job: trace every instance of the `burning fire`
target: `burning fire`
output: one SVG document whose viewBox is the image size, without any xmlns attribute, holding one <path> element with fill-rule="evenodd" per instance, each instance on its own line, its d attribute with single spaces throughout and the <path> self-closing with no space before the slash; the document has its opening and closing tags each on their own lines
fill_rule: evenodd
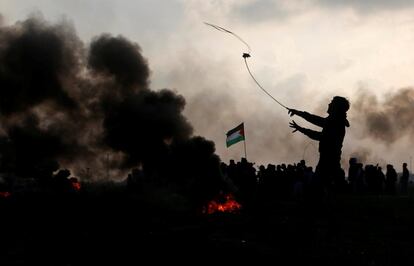
<svg viewBox="0 0 414 266">
<path fill-rule="evenodd" d="M 11 193 L 7 191 L 4 192 L 3 190 L 1 193 L 0 191 L 0 198 L 7 198 L 11 196 Z"/>
<path fill-rule="evenodd" d="M 81 186 L 80 182 L 76 179 L 78 178 L 70 178 L 70 180 L 72 187 L 75 191 L 80 191 L 81 187 Z"/>
<path fill-rule="evenodd" d="M 234 198 L 234 196 L 230 193 L 226 194 L 220 193 L 218 197 L 217 198 L 212 200 L 205 206 L 204 207 L 202 211 L 205 214 L 212 214 L 217 212 L 226 213 L 234 213 L 240 210 L 242 207 Z"/>
</svg>

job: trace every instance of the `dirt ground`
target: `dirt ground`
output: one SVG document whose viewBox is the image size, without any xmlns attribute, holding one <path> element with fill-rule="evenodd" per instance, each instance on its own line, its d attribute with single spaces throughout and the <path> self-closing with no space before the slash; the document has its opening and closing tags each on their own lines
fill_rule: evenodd
<svg viewBox="0 0 414 266">
<path fill-rule="evenodd" d="M 238 213 L 205 215 L 184 210 L 174 210 L 158 205 L 153 205 L 139 197 L 126 196 L 121 193 L 105 193 L 99 196 L 73 195 L 68 197 L 30 196 L 0 200 L 1 226 L 2 233 L 0 248 L 1 265 L 98 265 L 102 263 L 116 265 L 146 265 L 157 262 L 200 263 L 223 261 L 237 263 L 251 261 L 269 265 L 410 265 L 410 256 L 414 251 L 414 198 L 410 196 L 338 196 L 327 201 L 295 200 L 280 200 L 259 203 Z"/>
</svg>

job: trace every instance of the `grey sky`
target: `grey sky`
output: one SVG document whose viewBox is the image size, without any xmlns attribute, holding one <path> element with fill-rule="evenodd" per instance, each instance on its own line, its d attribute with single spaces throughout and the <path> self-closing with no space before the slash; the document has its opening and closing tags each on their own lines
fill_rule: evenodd
<svg viewBox="0 0 414 266">
<path fill-rule="evenodd" d="M 304 136 L 292 134 L 288 126 L 289 118 L 286 111 L 277 106 L 258 89 L 247 74 L 241 57 L 244 47 L 237 39 L 205 26 L 202 21 L 214 23 L 234 31 L 252 46 L 251 68 L 264 87 L 277 98 L 290 107 L 326 114 L 326 106 L 333 95 L 344 95 L 350 99 L 351 103 L 359 97 L 358 91 L 362 88 L 369 91 L 381 101 L 389 93 L 397 93 L 400 88 L 414 86 L 414 54 L 412 50 L 414 39 L 413 1 L 404 0 L 388 1 L 384 0 L 372 1 L 299 0 L 295 1 L 245 0 L 210 1 L 206 0 L 123 0 L 119 1 L 97 0 L 82 1 L 50 0 L 0 0 L 0 8 L 6 24 L 12 24 L 34 12 L 41 12 L 45 19 L 53 23 L 64 17 L 73 23 L 81 39 L 87 44 L 92 37 L 104 32 L 116 35 L 120 34 L 140 45 L 152 71 L 151 81 L 153 89 L 171 88 L 186 97 L 187 105 L 185 112 L 195 129 L 195 133 L 215 141 L 218 153 L 224 161 L 242 156 L 243 148 L 236 145 L 226 149 L 225 144 L 225 132 L 242 121 L 246 122 L 247 142 L 250 159 L 259 163 L 276 162 L 291 162 L 305 155 L 311 162 L 315 162 L 317 154 Z M 373 139 L 361 137 L 363 124 L 353 123 L 352 119 L 356 114 L 351 105 L 350 115 L 351 125 L 345 140 L 343 158 L 369 149 L 370 160 L 378 160 L 380 153 L 385 160 L 397 163 L 410 156 L 412 148 L 407 138 L 402 138 L 389 147 Z M 308 125 L 298 118 L 297 123 Z"/>
<path fill-rule="evenodd" d="M 258 0 L 254 1 L 241 1 L 234 10 L 234 14 L 239 20 L 243 20 L 249 23 L 260 23 L 269 20 L 281 20 L 294 18 L 313 9 L 331 9 L 336 11 L 349 9 L 354 11 L 363 16 L 366 15 L 372 15 L 378 12 L 397 12 L 403 9 L 412 9 L 414 6 L 414 1 L 410 0 L 396 0 L 394 1 L 384 0 L 305 0 L 281 1 L 275 0 Z"/>
<path fill-rule="evenodd" d="M 63 17 L 73 22 L 81 38 L 88 39 L 92 36 L 104 32 L 108 32 L 122 34 L 126 35 L 137 34 L 147 35 L 152 37 L 157 34 L 162 35 L 175 29 L 180 21 L 183 17 L 183 6 L 180 1 L 174 0 L 165 1 L 161 0 L 142 0 L 138 1 L 122 0 L 113 1 L 109 0 L 73 0 L 69 1 L 63 0 L 41 0 L 9 1 L 0 1 L 1 9 L 8 22 L 13 22 L 18 19 L 25 19 L 27 15 L 34 12 L 41 12 L 45 18 L 52 21 L 61 19 Z"/>
<path fill-rule="evenodd" d="M 367 13 L 375 12 L 380 11 L 397 11 L 401 9 L 412 8 L 414 7 L 414 2 L 411 0 L 391 0 L 393 1 L 385 0 L 362 0 L 364 1 L 356 0 L 316 0 L 314 3 L 324 5 L 327 7 L 341 8 L 348 7 L 360 11 Z"/>
</svg>

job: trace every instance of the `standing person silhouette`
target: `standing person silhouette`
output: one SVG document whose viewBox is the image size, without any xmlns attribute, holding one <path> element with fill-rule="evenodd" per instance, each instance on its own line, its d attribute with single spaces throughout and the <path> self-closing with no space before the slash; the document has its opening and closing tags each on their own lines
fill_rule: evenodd
<svg viewBox="0 0 414 266">
<path fill-rule="evenodd" d="M 400 178 L 400 191 L 404 194 L 406 194 L 408 189 L 409 175 L 410 175 L 409 171 L 407 167 L 407 163 L 403 163 L 403 170 L 402 174 Z"/>
<path fill-rule="evenodd" d="M 321 132 L 301 127 L 293 119 L 290 123 L 290 127 L 294 129 L 293 132 L 299 131 L 312 139 L 319 141 L 319 148 L 320 158 L 315 170 L 314 189 L 319 191 L 313 191 L 323 193 L 332 186 L 334 181 L 339 175 L 344 174 L 340 164 L 342 147 L 346 129 L 349 125 L 346 112 L 349 110 L 350 105 L 347 99 L 339 96 L 334 96 L 327 109 L 328 116 L 324 118 L 310 113 L 293 109 L 288 109 L 288 114 L 292 116 L 296 115 L 301 117 L 313 124 L 322 128 Z"/>
</svg>

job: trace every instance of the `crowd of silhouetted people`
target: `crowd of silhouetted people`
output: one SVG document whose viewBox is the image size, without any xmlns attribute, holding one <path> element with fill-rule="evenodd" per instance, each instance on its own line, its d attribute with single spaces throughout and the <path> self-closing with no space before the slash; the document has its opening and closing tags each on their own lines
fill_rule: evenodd
<svg viewBox="0 0 414 266">
<path fill-rule="evenodd" d="M 241 198 L 247 202 L 251 200 L 275 198 L 300 198 L 320 194 L 321 190 L 325 193 L 360 195 L 408 195 L 409 171 L 406 163 L 403 164 L 401 174 L 398 174 L 393 165 L 387 164 L 385 171 L 380 166 L 368 164 L 364 165 L 352 157 L 349 161 L 348 176 L 342 168 L 341 174 L 337 175 L 332 179 L 327 187 L 320 187 L 320 183 L 314 171 L 313 167 L 306 165 L 305 160 L 292 164 L 278 164 L 280 165 L 268 164 L 267 166 L 261 165 L 257 169 L 254 164 L 243 158 L 238 163 L 231 159 L 229 164 L 221 162 L 221 169 L 224 176 Z"/>
</svg>

